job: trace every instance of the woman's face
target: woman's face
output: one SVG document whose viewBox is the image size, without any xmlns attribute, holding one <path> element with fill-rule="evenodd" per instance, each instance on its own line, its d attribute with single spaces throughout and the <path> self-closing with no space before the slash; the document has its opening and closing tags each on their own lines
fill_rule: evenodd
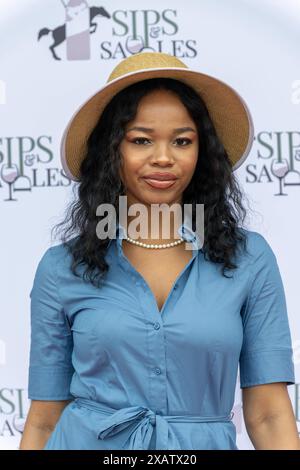
<svg viewBox="0 0 300 470">
<path fill-rule="evenodd" d="M 126 189 L 127 205 L 134 203 L 157 204 L 165 203 L 170 204 L 182 202 L 182 193 L 191 181 L 196 166 L 198 155 L 198 134 L 196 126 L 185 107 L 175 93 L 164 90 L 155 90 L 142 98 L 139 103 L 135 119 L 128 123 L 125 129 L 125 135 L 121 142 L 120 148 L 122 160 L 121 179 Z M 165 174 L 170 173 L 176 178 L 170 187 L 153 187 L 158 185 L 165 186 L 170 183 L 156 183 L 145 178 L 150 174 L 157 172 Z"/>
</svg>

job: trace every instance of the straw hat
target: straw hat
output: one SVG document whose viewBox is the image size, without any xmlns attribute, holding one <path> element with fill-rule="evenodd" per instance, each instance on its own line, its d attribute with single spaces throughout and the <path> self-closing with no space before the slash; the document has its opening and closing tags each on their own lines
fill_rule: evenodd
<svg viewBox="0 0 300 470">
<path fill-rule="evenodd" d="M 95 126 L 104 108 L 116 93 L 128 86 L 139 81 L 151 78 L 160 77 L 177 79 L 192 87 L 201 97 L 205 103 L 218 135 L 226 150 L 232 164 L 232 171 L 236 170 L 244 161 L 249 153 L 253 142 L 254 134 L 253 122 L 247 105 L 240 95 L 230 86 L 218 79 L 188 68 L 183 62 L 174 56 L 168 54 L 156 52 L 140 52 L 122 60 L 112 71 L 103 87 L 84 102 L 71 118 L 64 132 L 61 143 L 61 157 L 63 169 L 68 177 L 75 181 L 80 180 L 80 165 L 86 154 L 86 143 L 90 133 Z"/>
</svg>

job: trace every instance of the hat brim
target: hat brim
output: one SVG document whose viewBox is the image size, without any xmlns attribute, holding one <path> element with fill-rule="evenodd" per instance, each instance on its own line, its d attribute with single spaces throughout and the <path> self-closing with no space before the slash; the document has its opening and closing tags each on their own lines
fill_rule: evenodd
<svg viewBox="0 0 300 470">
<path fill-rule="evenodd" d="M 247 105 L 242 97 L 229 85 L 214 77 L 191 69 L 178 67 L 156 68 L 139 70 L 125 74 L 107 83 L 93 95 L 86 100 L 72 116 L 63 134 L 61 142 L 61 161 L 65 174 L 74 181 L 80 181 L 80 165 L 86 154 L 88 137 L 95 126 L 102 112 L 113 96 L 126 87 L 139 81 L 157 77 L 177 79 L 192 87 L 198 93 L 205 103 L 217 134 L 223 145 L 229 157 L 234 171 L 245 161 L 251 149 L 254 137 L 254 129 L 252 117 Z"/>
</svg>

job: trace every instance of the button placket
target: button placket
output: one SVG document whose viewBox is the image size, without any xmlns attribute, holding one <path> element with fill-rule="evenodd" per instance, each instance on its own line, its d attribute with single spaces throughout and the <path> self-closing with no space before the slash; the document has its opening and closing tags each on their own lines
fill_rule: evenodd
<svg viewBox="0 0 300 470">
<path fill-rule="evenodd" d="M 167 401 L 167 397 L 166 378 L 164 373 L 166 365 L 166 353 L 165 349 L 164 326 L 162 322 L 156 321 L 148 322 L 148 344 L 149 358 L 151 365 L 149 372 L 150 376 L 149 401 L 153 409 L 166 409 Z M 149 312 L 146 308 L 145 314 L 149 316 Z"/>
</svg>

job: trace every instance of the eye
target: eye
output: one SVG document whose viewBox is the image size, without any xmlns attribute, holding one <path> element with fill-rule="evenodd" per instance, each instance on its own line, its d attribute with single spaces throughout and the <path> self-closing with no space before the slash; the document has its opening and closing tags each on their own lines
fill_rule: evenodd
<svg viewBox="0 0 300 470">
<path fill-rule="evenodd" d="M 131 142 L 135 144 L 140 145 L 144 143 L 146 141 L 150 142 L 149 141 L 149 139 L 142 137 L 138 137 L 134 139 Z"/>
<path fill-rule="evenodd" d="M 178 138 L 174 141 L 177 142 L 178 147 L 179 146 L 186 146 L 192 143 L 191 139 L 187 138 Z M 131 143 L 133 143 L 137 145 L 144 145 L 146 141 L 149 142 L 150 142 L 150 140 L 144 137 L 138 137 L 131 140 Z"/>
<path fill-rule="evenodd" d="M 181 144 L 178 146 L 186 146 L 190 144 L 192 142 L 191 139 L 185 138 L 178 138 L 175 140 Z M 182 141 L 183 142 L 187 143 L 184 145 L 182 145 Z"/>
</svg>

